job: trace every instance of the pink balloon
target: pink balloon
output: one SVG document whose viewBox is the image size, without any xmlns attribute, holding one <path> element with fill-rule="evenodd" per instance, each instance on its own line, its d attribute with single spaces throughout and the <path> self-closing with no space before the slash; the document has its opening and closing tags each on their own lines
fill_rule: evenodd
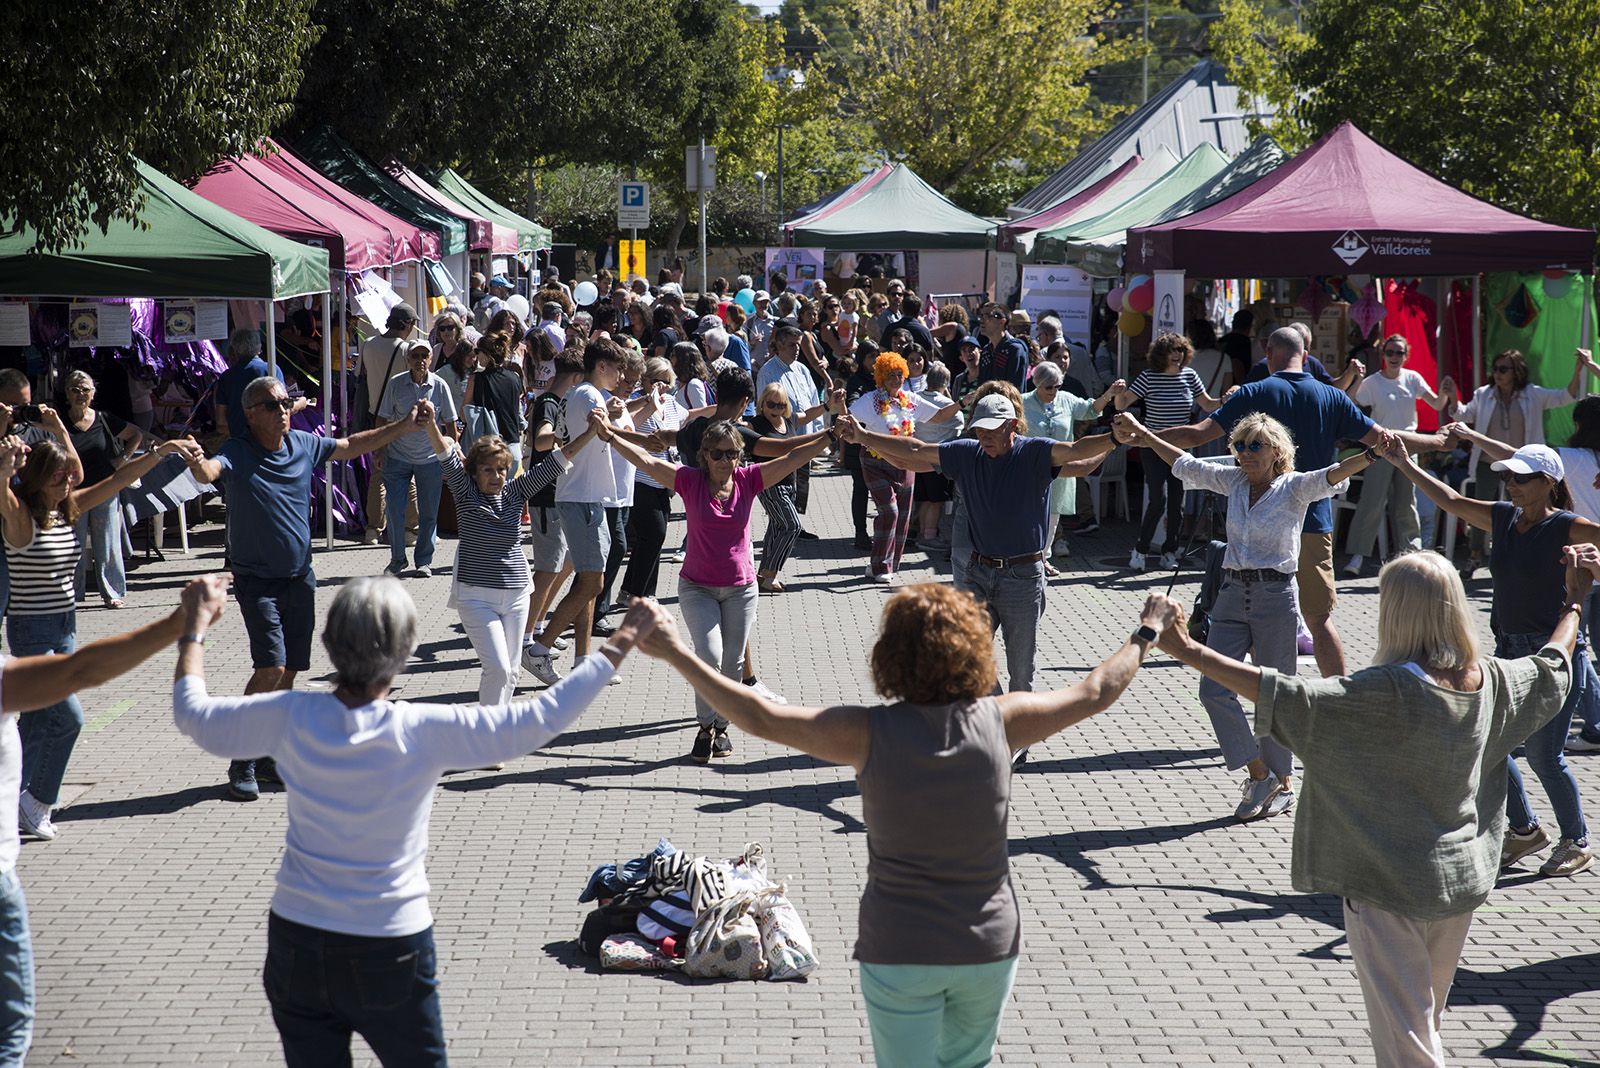
<svg viewBox="0 0 1600 1068">
<path fill-rule="evenodd" d="M 1124 290 L 1120 287 L 1115 287 L 1108 292 L 1105 299 L 1107 306 L 1112 312 L 1119 313 L 1123 310 L 1124 298 Z"/>
<path fill-rule="evenodd" d="M 1154 297 L 1153 282 L 1147 280 L 1145 283 L 1129 290 L 1124 299 L 1125 306 L 1132 311 L 1142 314 L 1147 314 L 1152 310 Z"/>
</svg>

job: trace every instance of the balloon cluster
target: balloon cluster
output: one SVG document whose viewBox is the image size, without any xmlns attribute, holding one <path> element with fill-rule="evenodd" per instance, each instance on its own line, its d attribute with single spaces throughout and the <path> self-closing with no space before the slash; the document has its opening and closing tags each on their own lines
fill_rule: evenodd
<svg viewBox="0 0 1600 1068">
<path fill-rule="evenodd" d="M 1118 329 L 1125 335 L 1131 337 L 1141 334 L 1148 325 L 1147 317 L 1154 304 L 1154 281 L 1149 275 L 1136 275 L 1129 279 L 1126 287 L 1116 287 L 1107 292 L 1106 301 L 1109 310 L 1118 313 Z"/>
<path fill-rule="evenodd" d="M 738 306 L 748 315 L 755 315 L 755 291 L 748 287 L 739 289 L 733 298 L 733 302 Z"/>
</svg>

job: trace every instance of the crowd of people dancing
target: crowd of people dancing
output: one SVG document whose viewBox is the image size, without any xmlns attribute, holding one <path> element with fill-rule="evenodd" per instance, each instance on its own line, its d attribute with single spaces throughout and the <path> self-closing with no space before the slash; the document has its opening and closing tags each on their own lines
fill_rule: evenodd
<svg viewBox="0 0 1600 1068">
<path fill-rule="evenodd" d="M 1406 369 L 1406 339 L 1384 339 L 1379 370 L 1324 383 L 1307 365 L 1307 331 L 1295 324 L 1266 333 L 1262 374 L 1187 336 L 1160 335 L 1131 383 L 1065 341 L 1058 317 L 954 304 L 933 313 L 902 283 L 773 297 L 740 278 L 688 303 L 678 286 L 602 285 L 585 309 L 557 282 L 514 307 L 501 277 L 417 337 L 422 318 L 404 303 L 362 348 L 363 420 L 340 437 L 291 428 L 299 402 L 260 358 L 259 334 L 236 333 L 219 395 L 225 440 L 210 453 L 185 436 L 123 458 L 144 436 L 94 412 L 90 376 L 68 378 L 68 420 L 0 371 L 0 473 L 11 651 L 0 678 L 0 802 L 16 798 L 21 830 L 44 841 L 84 713 L 72 690 L 106 681 L 177 641 L 173 705 L 178 730 L 228 765 L 228 796 L 253 801 L 263 780 L 285 784 L 289 835 L 268 924 L 265 989 L 289 1065 L 336 1063 L 359 1032 L 384 1064 L 446 1063 L 425 865 L 432 788 L 449 769 L 488 767 L 529 753 L 567 729 L 637 652 L 664 660 L 694 691 L 693 763 L 732 758 L 740 731 L 854 770 L 870 845 L 855 956 L 879 1065 L 988 1064 L 1020 953 L 1021 923 L 1006 848 L 1011 774 L 1032 746 L 1116 704 L 1153 648 L 1192 668 L 1226 767 L 1243 774 L 1231 814 L 1246 823 L 1295 812 L 1291 875 L 1297 891 L 1339 894 L 1379 1065 L 1441 1065 L 1444 1003 L 1471 921 L 1504 869 L 1546 852 L 1545 876 L 1574 877 L 1594 862 L 1568 751 L 1600 750 L 1600 686 L 1586 648 L 1600 563 L 1600 397 L 1582 397 L 1585 351 L 1566 391 L 1533 386 L 1520 353 L 1497 356 L 1489 383 L 1466 400 Z M 1147 497 L 1128 567 L 1181 569 L 1193 489 L 1224 501 L 1226 551 L 1202 628 L 1171 597 L 1153 592 L 1105 660 L 1069 687 L 1036 692 L 1039 631 L 1059 562 L 1094 524 L 1078 522 L 1078 486 L 1119 449 L 1139 450 Z M 811 478 L 834 465 L 851 479 L 852 547 L 866 562 L 836 593 L 891 587 L 869 661 L 879 703 L 823 707 L 775 694 L 757 675 L 758 617 L 785 604 L 785 571 L 807 530 Z M 194 579 L 164 621 L 75 649 L 87 538 L 103 602 L 121 604 L 125 579 L 108 549 L 107 501 L 169 454 L 227 494 L 227 574 Z M 373 455 L 367 534 L 390 549 L 385 573 L 344 583 L 328 608 L 320 639 L 335 672 L 333 692 L 295 690 L 318 629 L 309 501 L 314 471 L 330 460 Z M 394 701 L 388 695 L 426 628 L 400 576 L 433 576 L 444 500 L 459 536 L 448 595 L 481 665 L 476 706 Z M 1378 575 L 1378 643 L 1370 666 L 1351 672 L 1337 627 L 1333 499 L 1362 478 L 1345 570 L 1359 574 L 1387 523 L 1397 550 Z M 31 958 L 13 834 L 1 836 L 0 1063 L 19 1062 L 32 1030 Z M 203 664 L 207 632 L 232 602 L 244 621 L 253 671 L 240 697 L 210 695 Z M 1475 533 L 1462 567 L 1423 549 L 1415 493 Z M 1492 654 L 1484 654 L 1464 583 L 1483 565 L 1493 579 Z M 354 965 L 402 994 L 380 1008 L 318 977 Z M 1435 478 L 1417 454 L 1470 448 L 1468 487 Z M 1545 445 L 1540 412 L 1576 401 L 1571 446 Z M 904 583 L 909 551 L 949 565 L 950 582 Z M 1546 831 L 1513 754 L 1522 750 L 1557 824 Z M 676 615 L 658 602 L 666 559 L 677 561 Z M 1448 420 L 1436 433 L 1417 431 L 1418 400 Z M 1321 677 L 1298 676 L 1302 628 Z M 686 519 L 682 546 L 667 543 L 674 508 Z"/>
</svg>

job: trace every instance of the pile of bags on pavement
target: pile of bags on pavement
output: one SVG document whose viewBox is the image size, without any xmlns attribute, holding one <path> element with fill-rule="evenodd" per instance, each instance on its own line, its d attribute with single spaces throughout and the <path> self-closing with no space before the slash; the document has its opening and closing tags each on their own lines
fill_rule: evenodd
<svg viewBox="0 0 1600 1068">
<path fill-rule="evenodd" d="M 786 894 L 786 887 L 769 879 L 763 845 L 748 842 L 740 856 L 729 860 L 687 856 L 662 837 L 650 854 L 620 863 L 601 864 L 592 874 L 578 901 L 598 903 L 583 922 L 578 944 L 584 952 L 599 959 L 602 970 L 629 971 L 680 970 L 690 977 L 783 980 L 804 978 L 820 964 L 801 917 Z"/>
</svg>

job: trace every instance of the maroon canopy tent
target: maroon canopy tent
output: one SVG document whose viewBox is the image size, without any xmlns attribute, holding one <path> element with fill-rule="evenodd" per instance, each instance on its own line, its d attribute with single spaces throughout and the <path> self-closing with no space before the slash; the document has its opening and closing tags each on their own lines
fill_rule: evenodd
<svg viewBox="0 0 1600 1068">
<path fill-rule="evenodd" d="M 1358 273 L 1388 276 L 1476 275 L 1483 272 L 1554 269 L 1590 271 L 1595 251 L 1595 231 L 1548 224 L 1498 208 L 1421 171 L 1378 144 L 1350 123 L 1344 121 L 1304 152 L 1260 180 L 1204 210 L 1160 224 L 1128 231 L 1127 268 L 1129 274 L 1175 268 L 1197 276 L 1270 278 Z"/>
</svg>

